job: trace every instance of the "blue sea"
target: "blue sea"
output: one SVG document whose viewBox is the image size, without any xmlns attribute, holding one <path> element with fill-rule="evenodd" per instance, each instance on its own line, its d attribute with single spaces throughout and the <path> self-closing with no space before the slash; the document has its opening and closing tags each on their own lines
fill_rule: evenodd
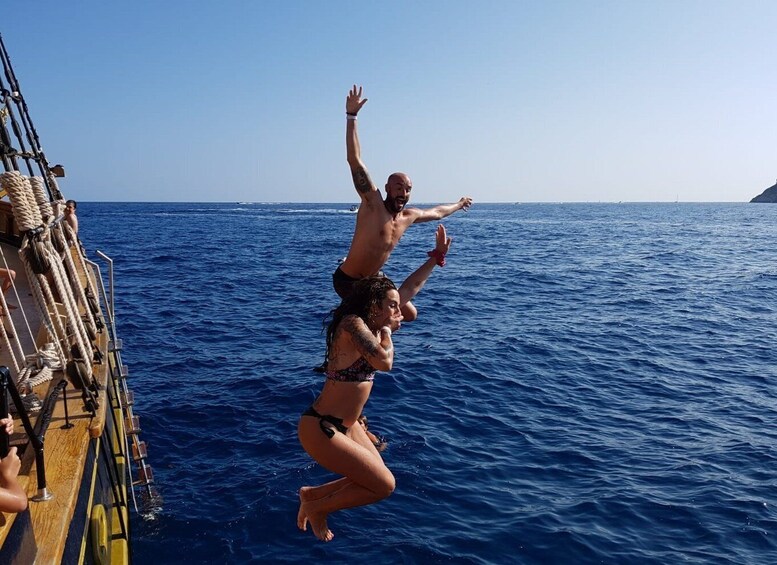
<svg viewBox="0 0 777 565">
<path fill-rule="evenodd" d="M 416 300 L 420 318 L 397 331 L 394 371 L 379 375 L 366 409 L 372 430 L 387 438 L 386 463 L 398 479 L 395 494 L 378 504 L 336 513 L 328 518 L 336 539 L 326 544 L 295 528 L 299 488 L 336 478 L 313 462 L 296 440 L 296 420 L 322 387 L 323 375 L 310 370 L 324 359 L 322 320 L 337 303 L 330 276 L 347 251 L 356 219 L 349 204 L 147 203 L 81 203 L 79 209 L 82 239 L 91 257 L 98 248 L 115 260 L 118 331 L 162 503 L 149 515 L 133 515 L 135 563 L 641 563 L 777 563 L 777 355 L 777 206 L 743 204 L 479 204 L 443 220 L 453 240 L 447 265 L 434 273 Z M 398 283 L 426 259 L 436 224 L 411 226 L 385 268 Z"/>
</svg>

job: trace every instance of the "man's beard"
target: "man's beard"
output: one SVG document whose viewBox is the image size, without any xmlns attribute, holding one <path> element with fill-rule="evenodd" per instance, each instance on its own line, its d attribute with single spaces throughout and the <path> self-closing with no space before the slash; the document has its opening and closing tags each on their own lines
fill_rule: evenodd
<svg viewBox="0 0 777 565">
<path fill-rule="evenodd" d="M 384 203 L 389 211 L 390 212 L 395 214 L 399 212 L 405 207 L 406 201 L 399 202 L 397 198 L 389 198 L 384 201 Z"/>
</svg>

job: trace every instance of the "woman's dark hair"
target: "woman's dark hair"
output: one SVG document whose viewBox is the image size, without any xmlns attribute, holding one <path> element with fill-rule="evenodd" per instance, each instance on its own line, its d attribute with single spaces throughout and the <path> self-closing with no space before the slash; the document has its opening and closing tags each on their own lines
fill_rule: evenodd
<svg viewBox="0 0 777 565">
<path fill-rule="evenodd" d="M 332 310 L 327 318 L 329 322 L 326 329 L 326 351 L 325 364 L 328 360 L 336 329 L 343 318 L 349 315 L 354 315 L 359 317 L 367 323 L 373 307 L 378 306 L 386 296 L 389 290 L 396 290 L 394 283 L 388 278 L 384 276 L 371 276 L 354 283 L 348 296 L 342 300 L 339 306 Z"/>
</svg>

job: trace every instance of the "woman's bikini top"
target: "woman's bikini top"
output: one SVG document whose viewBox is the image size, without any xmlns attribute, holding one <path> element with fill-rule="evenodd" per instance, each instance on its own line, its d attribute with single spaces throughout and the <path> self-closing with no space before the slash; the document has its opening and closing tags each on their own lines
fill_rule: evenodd
<svg viewBox="0 0 777 565">
<path fill-rule="evenodd" d="M 364 357 L 359 357 L 350 367 L 339 370 L 327 370 L 326 375 L 328 379 L 341 382 L 369 382 L 373 381 L 376 370 Z"/>
</svg>

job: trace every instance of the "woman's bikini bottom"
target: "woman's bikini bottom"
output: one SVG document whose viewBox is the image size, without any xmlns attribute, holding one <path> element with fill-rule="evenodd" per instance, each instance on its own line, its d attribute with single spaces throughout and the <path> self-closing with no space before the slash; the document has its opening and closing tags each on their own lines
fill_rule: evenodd
<svg viewBox="0 0 777 565">
<path fill-rule="evenodd" d="M 319 419 L 319 425 L 324 434 L 329 438 L 333 438 L 335 433 L 333 429 L 323 424 L 326 422 L 333 425 L 337 430 L 344 434 L 346 434 L 349 428 L 343 425 L 343 419 L 328 415 L 321 415 L 311 406 L 303 412 L 302 416 L 311 416 Z"/>
</svg>

